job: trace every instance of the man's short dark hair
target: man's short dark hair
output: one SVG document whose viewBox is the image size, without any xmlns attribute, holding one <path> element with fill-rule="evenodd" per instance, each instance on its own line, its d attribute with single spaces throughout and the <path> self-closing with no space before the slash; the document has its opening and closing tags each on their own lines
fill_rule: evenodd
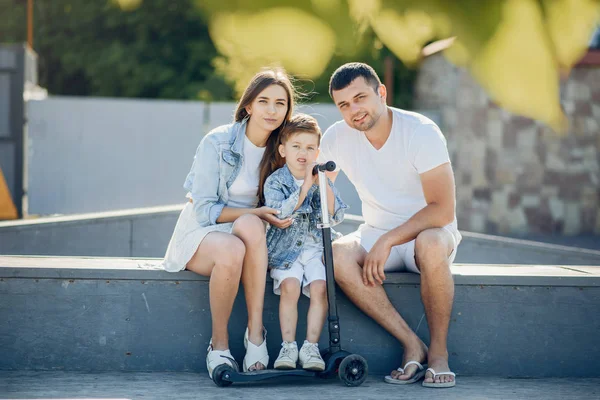
<svg viewBox="0 0 600 400">
<path fill-rule="evenodd" d="M 348 63 L 341 66 L 332 74 L 329 84 L 329 95 L 333 98 L 332 94 L 334 90 L 337 91 L 345 88 L 351 84 L 351 82 L 360 77 L 364 78 L 368 85 L 372 87 L 377 93 L 378 87 L 382 84 L 377 74 L 373 68 L 365 63 L 354 62 L 352 63 Z"/>
</svg>

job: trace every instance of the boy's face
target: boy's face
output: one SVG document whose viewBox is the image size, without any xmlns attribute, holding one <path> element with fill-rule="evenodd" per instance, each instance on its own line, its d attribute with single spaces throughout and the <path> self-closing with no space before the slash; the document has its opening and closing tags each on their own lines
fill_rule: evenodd
<svg viewBox="0 0 600 400">
<path fill-rule="evenodd" d="M 373 128 L 386 108 L 386 101 L 385 103 L 386 91 L 385 86 L 380 85 L 376 92 L 366 81 L 362 76 L 354 80 L 345 88 L 332 92 L 332 97 L 337 107 L 340 111 L 346 123 L 353 128 L 364 132 Z"/>
<path fill-rule="evenodd" d="M 280 155 L 284 158 L 288 167 L 294 176 L 298 179 L 304 177 L 307 166 L 315 162 L 318 154 L 318 134 L 302 132 L 300 133 L 292 133 L 286 142 L 280 145 L 279 148 Z"/>
</svg>

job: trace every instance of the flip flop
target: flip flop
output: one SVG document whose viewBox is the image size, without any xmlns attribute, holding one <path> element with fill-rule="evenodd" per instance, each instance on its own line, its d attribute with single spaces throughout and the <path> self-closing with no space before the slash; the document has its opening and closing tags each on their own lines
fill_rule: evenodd
<svg viewBox="0 0 600 400">
<path fill-rule="evenodd" d="M 423 382 L 422 385 L 423 387 L 436 388 L 447 388 L 454 387 L 456 383 L 456 379 L 452 380 L 454 381 L 441 383 L 429 382 Z M 444 372 L 436 373 L 432 368 L 428 368 L 427 371 L 431 372 L 435 381 L 436 376 L 449 375 L 455 377 L 456 377 L 456 374 L 450 371 L 448 372 Z"/>
<path fill-rule="evenodd" d="M 424 378 L 426 371 L 427 364 L 423 365 L 416 361 L 408 361 L 403 368 L 396 369 L 403 375 L 406 368 L 411 365 L 416 365 L 418 369 L 415 373 L 410 379 L 404 380 L 397 379 L 392 377 L 391 375 L 385 376 L 384 381 L 391 384 L 398 384 L 402 385 L 414 383 Z"/>
</svg>

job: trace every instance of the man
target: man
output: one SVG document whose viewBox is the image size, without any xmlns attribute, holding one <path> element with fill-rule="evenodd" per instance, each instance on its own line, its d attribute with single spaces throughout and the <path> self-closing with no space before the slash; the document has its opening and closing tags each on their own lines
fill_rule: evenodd
<svg viewBox="0 0 600 400">
<path fill-rule="evenodd" d="M 345 119 L 336 123 L 327 130 L 322 140 L 319 161 L 335 160 L 339 170 L 343 170 L 355 187 L 362 201 L 362 211 L 365 222 L 358 230 L 334 242 L 335 278 L 341 288 L 355 304 L 402 343 L 404 350 L 403 364 L 384 379 L 389 383 L 401 384 L 412 383 L 424 378 L 423 387 L 450 387 L 455 385 L 455 377 L 448 366 L 447 337 L 454 293 L 454 285 L 450 267 L 461 239 L 455 216 L 455 184 L 445 139 L 436 124 L 419 114 L 386 106 L 386 89 L 373 69 L 363 63 L 348 63 L 335 70 L 330 81 L 330 95 Z M 421 294 L 430 331 L 431 342 L 428 348 L 409 327 L 391 303 L 382 286 L 386 272 L 406 271 L 421 274 Z"/>
</svg>

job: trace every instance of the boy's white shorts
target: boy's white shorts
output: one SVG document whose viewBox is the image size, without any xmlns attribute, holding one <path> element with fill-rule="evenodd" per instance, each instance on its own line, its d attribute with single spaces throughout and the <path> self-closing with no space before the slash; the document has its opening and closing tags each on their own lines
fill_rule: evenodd
<svg viewBox="0 0 600 400">
<path fill-rule="evenodd" d="M 317 280 L 326 280 L 325 267 L 322 260 L 323 254 L 322 246 L 316 245 L 309 245 L 307 244 L 293 264 L 287 270 L 279 269 L 271 269 L 270 275 L 273 280 L 273 290 L 276 295 L 281 295 L 280 286 L 283 281 L 288 278 L 295 278 L 302 285 L 302 293 L 306 296 L 310 298 L 309 284 Z"/>
</svg>

